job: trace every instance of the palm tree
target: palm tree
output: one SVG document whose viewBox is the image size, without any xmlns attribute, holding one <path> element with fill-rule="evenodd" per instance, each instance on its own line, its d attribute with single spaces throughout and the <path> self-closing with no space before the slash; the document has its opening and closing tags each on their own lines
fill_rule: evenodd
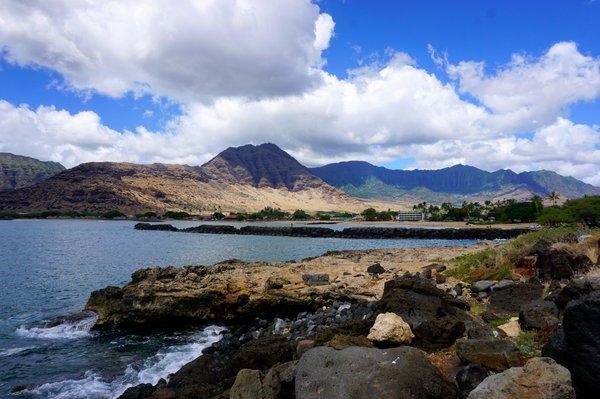
<svg viewBox="0 0 600 399">
<path fill-rule="evenodd" d="M 548 197 L 553 203 L 553 205 L 556 205 L 556 202 L 560 197 L 558 193 L 554 191 L 552 191 L 548 196 Z"/>
</svg>

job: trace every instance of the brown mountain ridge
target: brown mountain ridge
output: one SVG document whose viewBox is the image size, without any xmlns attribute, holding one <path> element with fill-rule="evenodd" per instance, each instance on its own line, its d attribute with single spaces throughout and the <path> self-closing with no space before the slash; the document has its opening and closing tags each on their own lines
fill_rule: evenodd
<svg viewBox="0 0 600 399">
<path fill-rule="evenodd" d="M 0 193 L 0 210 L 7 211 L 27 212 L 48 210 L 101 212 L 114 209 L 130 214 L 146 211 L 185 211 L 195 213 L 219 210 L 228 211 L 256 211 L 268 206 L 289 210 L 302 209 L 309 211 L 326 210 L 341 210 L 358 211 L 373 205 L 382 209 L 389 205 L 362 201 L 354 198 L 318 178 L 291 156 L 275 145 L 269 143 L 228 148 L 202 166 L 194 166 L 167 164 L 139 164 L 102 162 L 86 163 L 60 173 L 36 185 L 5 193 Z"/>
</svg>

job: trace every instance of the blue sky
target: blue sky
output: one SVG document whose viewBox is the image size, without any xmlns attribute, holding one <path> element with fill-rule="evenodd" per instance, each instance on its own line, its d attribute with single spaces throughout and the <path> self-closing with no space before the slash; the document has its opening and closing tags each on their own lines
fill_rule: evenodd
<svg viewBox="0 0 600 399">
<path fill-rule="evenodd" d="M 100 3 L 83 6 L 60 0 L 51 9 L 36 1 L 26 5 L 10 0 L 0 6 L 0 45 L 0 100 L 5 101 L 5 111 L 27 119 L 25 125 L 0 127 L 0 148 L 73 164 L 96 159 L 201 163 L 223 146 L 273 140 L 307 164 L 358 158 L 393 167 L 438 167 L 464 161 L 486 169 L 509 167 L 517 170 L 549 168 L 600 184 L 599 162 L 594 162 L 600 116 L 600 88 L 595 87 L 600 55 L 600 2 L 587 0 L 561 1 L 391 1 L 323 0 L 311 4 L 303 0 L 286 0 L 277 5 L 245 0 L 243 5 L 257 12 L 246 32 L 229 25 L 228 12 L 237 12 L 228 0 L 210 3 L 205 9 L 185 0 L 191 14 L 183 17 L 164 9 L 161 1 L 145 1 L 156 13 L 132 13 L 140 5 L 128 2 L 110 4 L 106 25 L 92 31 L 77 24 L 82 15 L 104 12 Z M 544 87 L 557 86 L 542 98 L 523 98 L 523 109 L 509 109 L 509 86 L 518 92 L 520 83 L 529 84 L 536 73 L 549 75 L 538 83 Z M 142 17 L 141 25 L 162 13 L 165 24 L 176 30 L 173 41 L 160 44 L 142 42 L 150 33 L 163 40 L 158 24 L 149 23 L 144 32 L 131 31 L 133 24 L 124 19 Z M 398 90 L 365 96 L 360 86 L 387 80 L 386 69 L 397 73 Z M 586 138 L 570 152 L 579 158 L 549 155 L 556 144 L 569 135 Z M 13 143 L 14 129 L 38 129 L 39 147 Z M 407 117 L 380 121 L 384 109 L 423 114 L 421 120 Z M 83 129 L 70 134 L 45 133 L 58 117 L 70 127 Z M 302 112 L 291 115 L 273 111 L 273 104 L 302 104 Z M 497 145 L 507 149 L 504 158 L 486 160 L 483 150 Z M 550 77 L 558 72 L 566 75 L 565 84 L 582 88 L 561 97 L 561 82 Z M 407 96 L 422 92 L 432 98 L 422 105 L 406 107 Z M 361 118 L 345 104 L 368 103 L 369 113 Z M 565 60 L 583 57 L 578 65 L 569 66 L 549 54 L 552 47 Z M 319 87 L 341 96 L 342 107 L 336 109 L 335 98 L 323 99 Z M 319 45 L 305 46 L 317 30 L 311 24 L 323 27 Z M 484 73 L 474 78 L 471 68 L 478 62 L 485 62 Z M 404 97 L 396 103 L 378 101 L 405 90 Z M 168 147 L 193 142 L 188 151 L 167 151 Z M 38 12 L 46 16 L 45 26 L 30 16 Z M 129 55 L 149 50 L 152 54 L 128 60 Z M 523 110 L 534 108 L 540 103 L 547 103 L 521 119 Z M 547 152 L 547 156 L 528 159 L 526 153 Z M 515 54 L 523 56 L 525 66 L 513 64 Z M 117 138 L 120 144 L 112 146 L 102 136 Z M 327 113 L 312 108 L 322 100 Z M 428 122 L 438 114 L 442 116 L 440 123 Z M 454 115 L 458 106 L 465 115 Z M 339 93 L 353 91 L 351 98 Z M 581 70 L 589 74 L 582 81 Z M 223 135 L 212 130 L 222 127 Z M 445 98 L 455 94 L 459 100 Z"/>
</svg>

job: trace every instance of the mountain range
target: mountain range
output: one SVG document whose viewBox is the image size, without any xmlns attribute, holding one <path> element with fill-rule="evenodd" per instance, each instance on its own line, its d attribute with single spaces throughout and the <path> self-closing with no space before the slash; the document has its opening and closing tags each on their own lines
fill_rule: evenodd
<svg viewBox="0 0 600 399">
<path fill-rule="evenodd" d="M 7 192 L 0 192 L 0 210 L 25 212 L 48 210 L 70 210 L 96 212 L 114 209 L 131 214 L 144 211 L 185 211 L 194 213 L 217 211 L 256 211 L 268 206 L 289 210 L 302 209 L 309 211 L 340 210 L 358 212 L 367 207 L 406 209 L 413 203 L 422 201 L 435 202 L 508 198 L 528 198 L 535 194 L 543 196 L 555 191 L 568 198 L 600 194 L 600 189 L 570 177 L 565 177 L 549 171 L 515 173 L 509 170 L 489 172 L 469 166 L 459 165 L 438 170 L 393 170 L 358 161 L 336 163 L 309 169 L 273 143 L 228 148 L 202 166 L 98 162 L 86 163 L 67 170 L 58 164 L 41 162 L 30 158 L 11 156 L 23 161 L 19 164 L 13 163 L 11 176 L 35 176 L 28 180 L 20 179 L 18 185 L 13 178 Z"/>
<path fill-rule="evenodd" d="M 324 182 L 288 154 L 272 143 L 228 148 L 202 166 L 159 164 L 144 165 L 140 164 L 99 162 L 82 164 L 58 174 L 40 183 L 10 192 L 0 193 L 0 210 L 13 211 L 70 210 L 96 212 L 115 209 L 130 214 L 145 211 L 184 211 L 192 213 L 217 211 L 256 211 L 268 206 L 289 210 L 302 209 L 309 211 L 326 210 L 339 210 L 360 211 L 368 206 L 384 207 L 379 203 L 356 199 Z"/>
<path fill-rule="evenodd" d="M 571 177 L 562 176 L 554 172 L 545 170 L 518 173 L 505 169 L 489 172 L 467 165 L 457 165 L 437 170 L 394 170 L 376 166 L 362 161 L 350 161 L 331 164 L 311 169 L 311 172 L 325 181 L 355 197 L 364 198 L 374 198 L 391 201 L 400 200 L 408 201 L 449 202 L 457 203 L 466 200 L 490 200 L 506 198 L 526 199 L 536 195 L 544 197 L 554 191 L 567 198 L 577 198 L 586 195 L 600 195 L 600 189 Z"/>
<path fill-rule="evenodd" d="M 6 191 L 13 190 L 29 186 L 40 182 L 66 169 L 58 162 L 44 162 L 33 158 L 6 153 L 0 153 L 0 191 Z"/>
</svg>

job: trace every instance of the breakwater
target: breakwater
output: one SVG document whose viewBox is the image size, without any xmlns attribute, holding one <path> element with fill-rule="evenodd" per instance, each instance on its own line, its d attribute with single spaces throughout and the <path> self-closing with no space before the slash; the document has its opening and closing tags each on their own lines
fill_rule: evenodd
<svg viewBox="0 0 600 399">
<path fill-rule="evenodd" d="M 134 226 L 136 230 L 160 231 L 209 234 L 251 235 L 272 236 L 327 238 L 365 239 L 477 239 L 482 240 L 509 239 L 532 230 L 524 228 L 504 229 L 494 228 L 443 228 L 439 229 L 417 228 L 373 227 L 351 227 L 340 230 L 335 230 L 323 227 L 247 226 L 238 228 L 231 225 L 201 225 L 181 229 L 169 224 L 138 223 Z"/>
</svg>

